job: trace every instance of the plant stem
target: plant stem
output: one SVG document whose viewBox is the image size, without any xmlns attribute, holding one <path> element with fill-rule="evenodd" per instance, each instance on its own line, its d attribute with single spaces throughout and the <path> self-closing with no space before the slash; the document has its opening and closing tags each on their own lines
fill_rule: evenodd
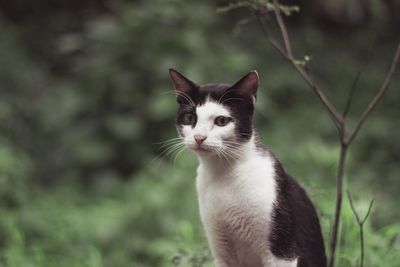
<svg viewBox="0 0 400 267">
<path fill-rule="evenodd" d="M 328 267 L 334 267 L 334 261 L 335 257 L 332 255 L 335 255 L 336 249 L 337 240 L 341 216 L 341 211 L 343 195 L 343 182 L 345 165 L 348 148 L 347 144 L 341 140 L 340 153 L 338 167 L 337 171 L 336 186 L 336 205 L 334 219 L 330 241 L 330 247 L 329 245 L 330 255 L 328 265 Z"/>
<path fill-rule="evenodd" d="M 360 267 L 363 267 L 364 265 L 364 239 L 363 228 L 363 224 L 361 224 L 359 229 L 360 231 L 360 244 L 361 248 L 360 255 L 361 253 L 360 258 Z"/>
</svg>

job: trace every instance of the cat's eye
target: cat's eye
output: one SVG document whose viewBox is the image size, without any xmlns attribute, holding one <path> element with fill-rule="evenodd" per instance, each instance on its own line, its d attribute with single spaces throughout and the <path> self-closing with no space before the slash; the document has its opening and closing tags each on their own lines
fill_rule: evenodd
<svg viewBox="0 0 400 267">
<path fill-rule="evenodd" d="M 185 113 L 182 118 L 182 124 L 186 125 L 190 125 L 194 124 L 195 120 L 195 118 L 194 114 L 190 113 Z"/>
<path fill-rule="evenodd" d="M 232 118 L 224 116 L 218 116 L 217 118 L 216 116 L 214 123 L 218 126 L 225 126 L 230 122 L 232 121 Z"/>
</svg>

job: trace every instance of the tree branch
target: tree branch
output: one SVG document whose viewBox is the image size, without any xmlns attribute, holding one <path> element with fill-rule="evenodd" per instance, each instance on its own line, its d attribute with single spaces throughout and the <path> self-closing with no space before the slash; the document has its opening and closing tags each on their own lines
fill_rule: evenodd
<svg viewBox="0 0 400 267">
<path fill-rule="evenodd" d="M 376 35 L 374 35 L 371 39 L 370 43 L 368 47 L 367 53 L 366 53 L 364 62 L 361 65 L 358 70 L 355 78 L 350 89 L 345 108 L 342 115 L 344 120 L 350 110 L 352 102 L 357 85 L 362 73 L 363 73 L 364 69 L 368 63 L 371 56 L 371 54 Z"/>
<path fill-rule="evenodd" d="M 395 73 L 397 65 L 399 64 L 400 60 L 400 43 L 399 41 L 391 66 L 387 75 L 381 87 L 366 109 L 361 116 L 355 127 L 350 135 L 349 140 L 348 139 L 349 144 L 353 141 L 369 114 L 373 111 L 377 104 L 381 99 L 384 94 L 388 88 L 392 80 L 393 74 Z"/>
<path fill-rule="evenodd" d="M 286 52 L 281 46 L 271 35 L 269 31 L 268 24 L 266 20 L 266 15 L 265 11 L 257 11 L 256 14 L 260 27 L 263 32 L 265 36 L 272 45 L 287 59 L 289 59 L 287 54 Z"/>
<path fill-rule="evenodd" d="M 371 211 L 374 203 L 374 200 L 371 200 L 369 206 L 368 210 L 366 214 L 362 220 L 361 220 L 359 215 L 355 208 L 352 197 L 350 191 L 347 191 L 347 194 L 352 211 L 356 219 L 357 223 L 359 227 L 360 237 L 360 267 L 363 267 L 364 265 L 364 255 L 365 251 L 364 244 L 364 236 L 363 227 L 370 214 Z"/>
<path fill-rule="evenodd" d="M 293 54 L 289 37 L 287 29 L 283 20 L 279 6 L 279 4 L 277 0 L 273 0 L 274 7 L 274 11 L 279 27 L 281 31 L 285 47 L 287 53 L 289 57 L 289 59 L 294 60 Z"/>
<path fill-rule="evenodd" d="M 308 84 L 317 96 L 325 108 L 331 116 L 336 126 L 337 124 L 341 125 L 343 124 L 343 120 L 341 115 L 337 112 L 335 108 L 326 97 L 320 88 L 315 82 L 314 80 L 305 69 L 300 66 L 294 57 L 291 46 L 290 40 L 288 34 L 287 28 L 283 20 L 281 12 L 279 8 L 279 3 L 277 0 L 273 0 L 274 6 L 274 11 L 277 22 L 284 42 L 285 48 L 285 56 L 292 64 L 298 72 Z"/>
<path fill-rule="evenodd" d="M 363 223 L 361 224 L 364 224 L 368 218 L 372 209 L 374 202 L 373 198 L 370 202 L 368 210 L 364 218 L 361 222 Z"/>
</svg>

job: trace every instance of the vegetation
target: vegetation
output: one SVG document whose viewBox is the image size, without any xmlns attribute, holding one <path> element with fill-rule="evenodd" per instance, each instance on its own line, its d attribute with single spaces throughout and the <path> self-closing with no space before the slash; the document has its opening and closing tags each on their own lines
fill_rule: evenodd
<svg viewBox="0 0 400 267">
<path fill-rule="evenodd" d="M 327 243 L 334 213 L 335 173 L 339 151 L 335 129 L 315 97 L 297 74 L 266 41 L 244 7 L 219 14 L 217 9 L 227 3 L 211 1 L 180 0 L 124 1 L 66 1 L 44 2 L 40 5 L 18 1 L 1 1 L 0 86 L 0 266 L 10 267 L 31 266 L 213 266 L 199 219 L 194 186 L 196 158 L 187 151 L 177 157 L 160 157 L 160 143 L 175 136 L 174 122 L 175 102 L 167 71 L 171 65 L 200 83 L 219 81 L 232 82 L 251 69 L 257 69 L 262 78 L 256 111 L 256 123 L 263 140 L 281 160 L 289 171 L 307 190 L 317 207 Z M 366 7 L 363 17 L 352 18 L 348 13 L 316 7 L 316 1 L 300 5 L 300 13 L 293 13 L 288 22 L 293 44 L 299 53 L 310 56 L 309 66 L 321 86 L 332 90 L 325 92 L 336 106 L 343 104 L 354 76 L 363 60 L 372 33 L 377 33 L 371 58 L 359 82 L 357 95 L 348 119 L 353 124 L 384 78 L 397 43 L 396 3 L 389 10 L 383 2 Z M 354 205 L 361 217 L 367 212 L 371 199 L 375 200 L 370 216 L 363 226 L 365 253 L 364 266 L 397 267 L 400 253 L 398 196 L 400 165 L 399 124 L 400 78 L 397 72 L 390 89 L 361 131 L 349 154 L 344 187 L 351 189 Z M 342 267 L 359 266 L 359 228 L 349 203 L 345 198 L 336 265 Z"/>
</svg>

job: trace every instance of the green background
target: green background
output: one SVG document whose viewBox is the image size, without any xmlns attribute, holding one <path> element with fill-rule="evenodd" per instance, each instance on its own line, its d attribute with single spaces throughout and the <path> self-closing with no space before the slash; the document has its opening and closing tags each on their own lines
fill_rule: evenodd
<svg viewBox="0 0 400 267">
<path fill-rule="evenodd" d="M 11 1 L 1 0 L 0 5 L 0 266 L 14 267 L 81 266 L 213 266 L 199 218 L 194 185 L 196 158 L 190 152 L 162 157 L 162 142 L 176 136 L 174 121 L 176 104 L 167 68 L 174 67 L 200 84 L 215 82 L 233 83 L 250 70 L 257 69 L 261 79 L 256 110 L 257 128 L 264 142 L 277 156 L 290 174 L 294 176 L 307 191 L 317 207 L 327 244 L 334 208 L 335 175 L 339 150 L 336 130 L 317 98 L 293 69 L 266 40 L 251 13 L 244 8 L 227 12 L 216 12 L 227 1 L 163 0 L 133 1 L 124 0 L 114 1 L 97 0 Z M 357 70 L 364 61 L 371 39 L 375 39 L 370 59 L 358 85 L 349 121 L 352 126 L 383 81 L 398 41 L 400 5 L 394 1 L 316 1 L 291 1 L 300 6 L 300 12 L 288 18 L 288 25 L 294 49 L 298 57 L 311 56 L 310 69 L 328 97 L 341 111 Z M 363 215 L 371 199 L 376 201 L 366 227 L 366 266 L 399 266 L 400 245 L 399 234 L 400 142 L 400 75 L 397 71 L 390 88 L 350 149 L 344 187 L 351 190 L 357 209 Z M 359 258 L 358 228 L 348 202 L 345 198 L 338 255 L 337 266 L 358 266 Z"/>
</svg>

